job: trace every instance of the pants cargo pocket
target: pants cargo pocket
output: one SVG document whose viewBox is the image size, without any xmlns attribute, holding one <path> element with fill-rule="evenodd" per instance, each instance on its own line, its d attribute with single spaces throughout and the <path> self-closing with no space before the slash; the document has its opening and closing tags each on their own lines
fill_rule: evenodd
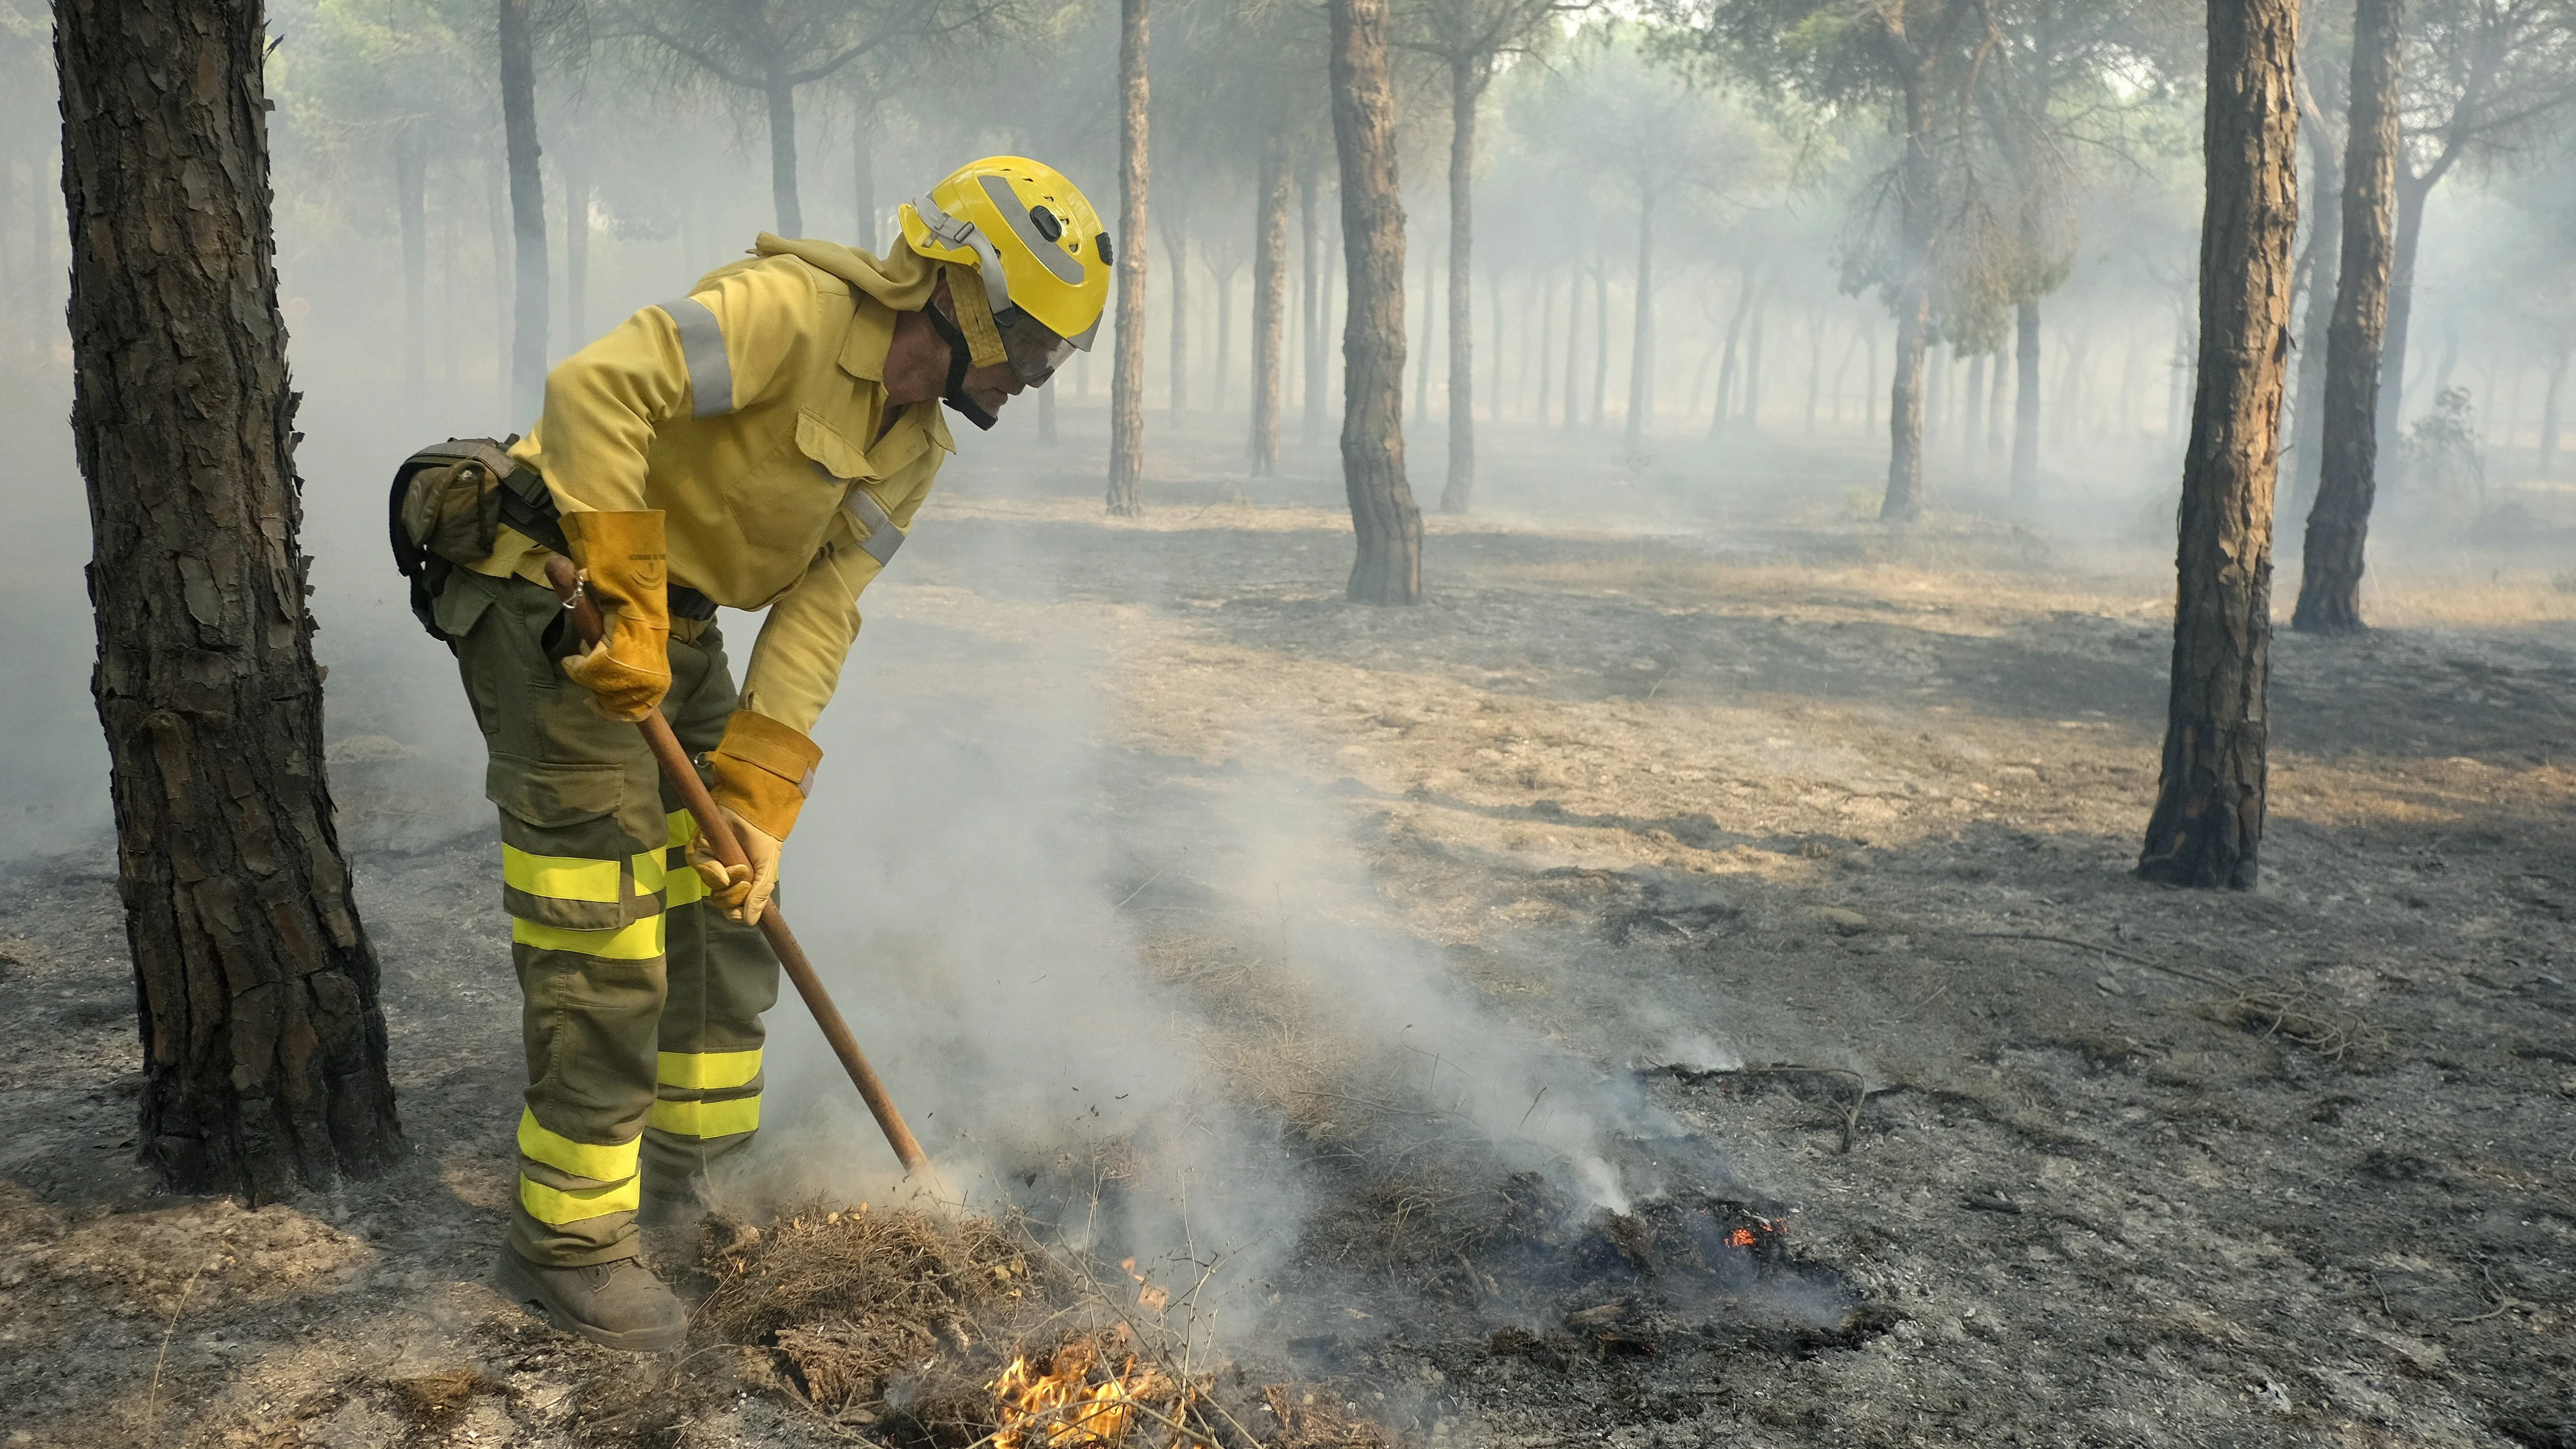
<svg viewBox="0 0 2576 1449">
<path fill-rule="evenodd" d="M 553 931 L 611 932 L 638 925 L 660 914 L 667 870 L 658 792 L 627 763 L 560 764 L 493 754 L 487 772 L 487 796 L 500 810 L 505 907 L 516 922 Z M 641 841 L 626 815 L 643 814 L 649 834 Z M 621 950 L 592 950 L 586 954 L 627 955 Z"/>
</svg>

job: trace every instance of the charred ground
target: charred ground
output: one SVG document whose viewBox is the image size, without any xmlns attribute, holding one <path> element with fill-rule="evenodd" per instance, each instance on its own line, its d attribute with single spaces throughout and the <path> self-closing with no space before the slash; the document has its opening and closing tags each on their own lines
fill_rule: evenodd
<svg viewBox="0 0 2576 1449">
<path fill-rule="evenodd" d="M 2274 794 L 2263 891 L 2177 893 L 2127 875 L 2153 782 L 2168 632 L 2151 555 L 2055 556 L 2027 534 L 1964 523 L 1903 536 L 1793 509 L 1657 537 L 1579 533 L 1558 520 L 1435 528 L 1436 596 L 1419 610 L 1356 609 L 1339 602 L 1348 531 L 1324 511 L 1197 498 L 1115 526 L 1079 499 L 979 497 L 963 487 L 870 614 L 879 691 L 844 707 L 898 713 L 910 694 L 965 691 L 1005 708 L 1042 620 L 1069 607 L 1102 620 L 1098 808 L 1128 856 L 1112 899 L 1162 982 L 1240 1029 L 1234 1091 L 1273 1124 L 1318 1204 L 1276 1282 L 1279 1318 L 1244 1355 L 1246 1383 L 1292 1382 L 1404 1437 L 1460 1443 L 2574 1443 L 2575 971 L 2576 640 L 2545 580 L 2355 641 L 2276 640 Z M 422 840 L 403 801 L 439 777 L 362 698 L 336 715 L 343 805 L 371 831 L 361 899 L 384 955 L 410 1163 L 385 1180 L 276 1208 L 152 1199 L 129 1164 L 136 1078 L 131 996 L 108 848 L 16 865 L 0 923 L 11 1127 L 0 1141 L 0 1385 L 14 1443 L 821 1442 L 860 1431 L 804 1409 L 795 1385 L 714 1344 L 662 1379 L 548 1333 L 478 1286 L 507 1194 L 516 1010 L 483 834 Z M 1296 1039 L 1304 1008 L 1275 984 L 1295 945 L 1270 922 L 1214 915 L 1187 862 L 1209 813 L 1248 789 L 1294 790 L 1329 814 L 1366 863 L 1381 927 L 1433 944 L 1464 990 L 1667 1125 L 1611 1144 L 1643 1189 L 1618 1214 L 1498 1166 L 1441 1113 L 1437 1071 L 1407 1087 Z"/>
</svg>

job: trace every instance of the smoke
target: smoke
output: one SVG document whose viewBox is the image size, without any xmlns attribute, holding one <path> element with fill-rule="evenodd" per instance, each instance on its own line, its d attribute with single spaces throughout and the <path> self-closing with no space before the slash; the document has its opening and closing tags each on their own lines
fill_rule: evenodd
<svg viewBox="0 0 2576 1449">
<path fill-rule="evenodd" d="M 791 845 L 783 902 L 845 1012 L 940 1169 L 938 1190 L 979 1208 L 1026 1212 L 1043 1236 L 1133 1269 L 1233 1335 L 1264 1321 L 1267 1284 L 1296 1250 L 1337 1165 L 1359 1155 L 1466 1154 L 1492 1173 L 1544 1176 L 1579 1212 L 1620 1211 L 1664 1184 L 1616 1139 L 1677 1133 L 1631 1086 L 1501 1015 L 1456 979 L 1442 948 L 1382 895 L 1346 808 L 1292 762 L 1321 755 L 1287 721 L 1219 766 L 1150 753 L 1121 740 L 1114 609 L 965 594 L 944 579 L 1030 572 L 999 537 L 931 525 L 905 550 L 904 577 L 871 590 L 872 619 L 820 733 L 824 780 Z M 785 1002 L 773 1014 L 764 1136 L 719 1184 L 743 1205 L 901 1196 L 889 1153 L 803 1012 Z"/>
</svg>

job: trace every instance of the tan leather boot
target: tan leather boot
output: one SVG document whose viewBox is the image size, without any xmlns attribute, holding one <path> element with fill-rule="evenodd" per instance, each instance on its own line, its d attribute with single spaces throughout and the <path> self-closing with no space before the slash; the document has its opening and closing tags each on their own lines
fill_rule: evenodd
<svg viewBox="0 0 2576 1449">
<path fill-rule="evenodd" d="M 579 1267 L 553 1267 L 530 1262 L 505 1246 L 493 1273 L 493 1284 L 502 1294 L 541 1313 L 557 1330 L 573 1333 L 612 1349 L 653 1353 L 679 1347 L 686 1337 L 688 1322 L 685 1307 L 639 1259 L 627 1259 Z"/>
</svg>

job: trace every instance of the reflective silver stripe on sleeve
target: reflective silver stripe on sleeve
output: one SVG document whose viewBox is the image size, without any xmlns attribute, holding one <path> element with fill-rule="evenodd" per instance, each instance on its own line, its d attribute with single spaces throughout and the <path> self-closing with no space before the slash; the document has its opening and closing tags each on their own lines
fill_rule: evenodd
<svg viewBox="0 0 2576 1449">
<path fill-rule="evenodd" d="M 864 487 L 853 486 L 843 507 L 865 528 L 867 535 L 860 547 L 884 567 L 905 541 L 905 534 Z"/>
<path fill-rule="evenodd" d="M 657 304 L 674 322 L 681 343 L 693 395 L 693 417 L 702 418 L 727 414 L 734 410 L 732 374 L 720 322 L 709 306 L 692 297 Z"/>
</svg>

